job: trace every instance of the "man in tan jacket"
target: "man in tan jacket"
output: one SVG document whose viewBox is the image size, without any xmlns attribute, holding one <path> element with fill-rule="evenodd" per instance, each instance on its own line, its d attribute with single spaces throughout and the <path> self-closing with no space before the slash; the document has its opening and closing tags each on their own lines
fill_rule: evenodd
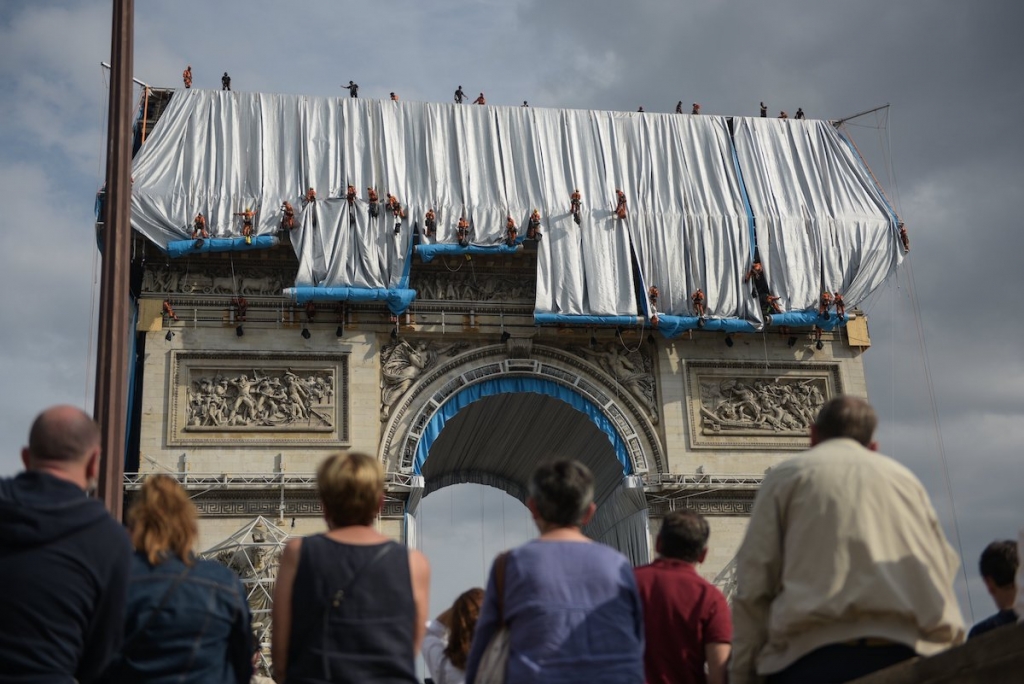
<svg viewBox="0 0 1024 684">
<path fill-rule="evenodd" d="M 924 487 L 908 469 L 877 452 L 873 436 L 877 421 L 873 408 L 863 399 L 841 396 L 825 404 L 811 430 L 811 450 L 770 470 L 757 496 L 746 535 L 737 556 L 737 591 L 733 606 L 734 636 L 730 680 L 731 684 L 809 682 L 820 684 L 848 681 L 917 655 L 928 656 L 964 641 L 964 627 L 953 589 L 959 561 L 948 543 Z"/>
</svg>

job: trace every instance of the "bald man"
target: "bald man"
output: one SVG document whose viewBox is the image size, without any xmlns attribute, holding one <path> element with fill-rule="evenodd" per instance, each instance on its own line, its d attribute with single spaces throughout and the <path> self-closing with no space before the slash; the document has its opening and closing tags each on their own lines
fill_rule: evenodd
<svg viewBox="0 0 1024 684">
<path fill-rule="evenodd" d="M 87 414 L 71 406 L 57 406 L 40 413 L 31 427 L 28 446 L 21 451 L 25 471 L 14 477 L 0 480 L 0 683 L 38 681 L 88 684 L 95 681 L 120 647 L 124 630 L 124 609 L 132 548 L 124 528 L 109 515 L 102 504 L 86 494 L 98 475 L 101 452 L 99 427 Z"/>
</svg>

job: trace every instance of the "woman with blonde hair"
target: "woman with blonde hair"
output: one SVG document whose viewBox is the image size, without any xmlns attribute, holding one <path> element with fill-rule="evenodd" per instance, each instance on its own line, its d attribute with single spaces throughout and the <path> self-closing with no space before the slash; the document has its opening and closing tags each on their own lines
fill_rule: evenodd
<svg viewBox="0 0 1024 684">
<path fill-rule="evenodd" d="M 128 513 L 128 528 L 136 551 L 128 590 L 124 647 L 105 677 L 105 681 L 159 684 L 166 682 L 188 683 L 245 684 L 252 675 L 250 614 L 242 584 L 234 573 L 216 562 L 197 559 L 192 551 L 197 535 L 197 512 L 188 495 L 174 479 L 164 474 L 147 477 Z"/>
<path fill-rule="evenodd" d="M 289 541 L 282 555 L 274 593 L 272 651 L 276 681 L 290 684 L 351 683 L 416 683 L 414 660 L 425 631 L 429 589 L 429 563 L 420 552 L 406 549 L 377 532 L 372 526 L 384 502 L 384 470 L 375 458 L 361 453 L 338 453 L 327 458 L 317 469 L 317 484 L 328 532 Z"/>
<path fill-rule="evenodd" d="M 482 588 L 472 588 L 459 596 L 452 606 L 428 624 L 423 646 L 423 658 L 435 684 L 463 684 L 465 677 L 465 669 L 474 631 L 479 615 L 485 592 Z"/>
</svg>

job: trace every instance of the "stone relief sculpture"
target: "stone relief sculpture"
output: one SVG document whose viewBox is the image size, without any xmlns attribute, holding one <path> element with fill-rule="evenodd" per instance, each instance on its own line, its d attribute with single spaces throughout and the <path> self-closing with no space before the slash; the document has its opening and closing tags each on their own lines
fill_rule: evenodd
<svg viewBox="0 0 1024 684">
<path fill-rule="evenodd" d="M 700 382 L 700 410 L 703 432 L 708 435 L 733 431 L 794 434 L 805 435 L 825 401 L 826 380 L 812 379 L 762 378 L 734 378 Z"/>
<path fill-rule="evenodd" d="M 303 371 L 305 378 L 287 369 L 260 372 L 254 368 L 251 378 L 247 373 L 237 374 L 233 371 L 211 371 L 192 369 L 187 393 L 186 429 L 221 428 L 226 427 L 291 429 L 332 428 L 335 421 L 335 384 L 333 370 Z"/>
<path fill-rule="evenodd" d="M 224 294 L 258 296 L 280 295 L 284 283 L 281 274 L 268 270 L 256 270 L 233 274 L 229 270 L 222 273 L 215 271 L 189 272 L 186 268 L 169 267 L 148 269 L 144 274 L 142 287 L 143 291 L 150 292 L 189 294 Z"/>
<path fill-rule="evenodd" d="M 413 279 L 412 287 L 417 290 L 419 300 L 449 301 L 453 300 L 481 302 L 514 301 L 526 301 L 533 302 L 535 298 L 535 283 L 532 279 L 491 277 L 477 279 L 472 274 L 452 273 L 422 274 Z"/>
<path fill-rule="evenodd" d="M 384 347 L 381 353 L 381 382 L 382 394 L 381 421 L 387 420 L 394 405 L 411 387 L 422 374 L 436 364 L 442 356 L 454 357 L 457 353 L 469 346 L 465 341 L 444 345 L 437 342 L 420 341 L 414 346 L 404 339 L 399 340 Z"/>
<path fill-rule="evenodd" d="M 597 364 L 621 386 L 633 396 L 645 410 L 653 423 L 658 424 L 658 412 L 655 397 L 655 382 L 652 370 L 652 360 L 637 350 L 630 351 L 615 343 L 609 343 L 604 350 L 581 347 L 576 349 L 577 353 Z"/>
</svg>

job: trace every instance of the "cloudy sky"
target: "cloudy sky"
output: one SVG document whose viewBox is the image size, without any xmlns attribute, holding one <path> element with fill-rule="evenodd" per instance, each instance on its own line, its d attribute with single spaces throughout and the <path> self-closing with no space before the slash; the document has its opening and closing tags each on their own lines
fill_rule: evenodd
<svg viewBox="0 0 1024 684">
<path fill-rule="evenodd" d="M 198 88 L 218 88 L 220 73 L 230 71 L 235 89 L 336 96 L 349 78 L 359 82 L 361 97 L 385 97 L 393 90 L 405 100 L 448 101 L 459 83 L 473 96 L 483 90 L 489 103 L 600 109 L 671 111 L 678 100 L 701 103 L 705 113 L 753 115 L 762 99 L 773 113 L 803 107 L 810 117 L 838 118 L 889 102 L 888 114 L 861 118 L 851 130 L 911 231 L 913 252 L 898 276 L 868 302 L 873 345 L 865 357 L 871 397 L 882 417 L 882 449 L 913 469 L 928 487 L 952 540 L 952 491 L 976 619 L 993 611 L 976 574 L 977 556 L 989 540 L 1013 536 L 1024 523 L 1024 391 L 1024 347 L 1016 297 L 1024 282 L 1015 249 L 1023 245 L 1018 193 L 1024 185 L 1024 141 L 1017 119 L 1024 110 L 1024 48 L 1017 34 L 1024 23 L 1024 4 L 992 0 L 861 0 L 854 2 L 629 0 L 487 0 L 375 1 L 177 0 L 136 2 L 135 75 L 153 86 L 179 86 L 181 69 L 191 63 Z M 57 402 L 90 405 L 96 258 L 92 228 L 93 195 L 102 183 L 107 81 L 98 63 L 110 57 L 110 2 L 106 0 L 18 0 L 0 3 L 0 196 L 8 223 L 0 235 L 1 374 L 8 389 L 0 395 L 0 472 L 14 472 L 30 419 L 41 407 Z M 961 587 L 963 608 L 970 621 L 968 597 Z M 501 496 L 483 507 L 493 515 Z"/>
</svg>

